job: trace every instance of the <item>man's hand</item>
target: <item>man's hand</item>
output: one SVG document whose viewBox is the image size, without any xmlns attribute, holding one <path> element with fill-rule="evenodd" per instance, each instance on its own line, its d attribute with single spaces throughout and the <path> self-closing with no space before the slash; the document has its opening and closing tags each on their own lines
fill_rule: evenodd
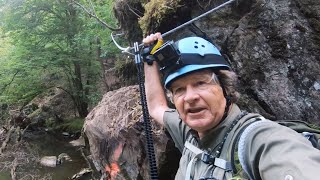
<svg viewBox="0 0 320 180">
<path fill-rule="evenodd" d="M 145 46 L 149 46 L 155 42 L 155 41 L 159 40 L 163 40 L 162 35 L 161 37 L 161 33 L 157 32 L 159 33 L 151 34 L 143 39 L 143 43 Z"/>
<path fill-rule="evenodd" d="M 156 120 L 159 124 L 163 125 L 164 124 L 163 120 L 163 116 L 164 112 L 168 109 L 168 107 L 165 95 L 161 81 L 160 76 L 158 65 L 155 61 L 152 65 L 148 65 L 146 62 L 144 67 L 145 77 L 145 88 L 147 101 L 148 105 L 148 109 L 151 117 Z M 152 44 L 156 41 L 161 40 L 162 42 L 162 38 L 161 33 L 156 33 L 150 35 L 143 39 L 144 46 L 148 46 Z"/>
</svg>

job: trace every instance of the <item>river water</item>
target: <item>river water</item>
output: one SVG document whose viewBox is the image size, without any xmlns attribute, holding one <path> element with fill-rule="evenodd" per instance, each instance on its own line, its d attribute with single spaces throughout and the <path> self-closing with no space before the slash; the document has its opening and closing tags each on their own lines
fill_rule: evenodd
<svg viewBox="0 0 320 180">
<path fill-rule="evenodd" d="M 0 157 L 0 180 L 11 180 L 10 170 L 13 162 L 15 158 L 18 165 L 16 169 L 16 175 L 17 179 L 37 179 L 41 179 L 64 180 L 71 179 L 72 176 L 77 173 L 83 168 L 87 168 L 88 167 L 85 160 L 81 155 L 81 152 L 78 147 L 73 147 L 68 143 L 73 139 L 69 137 L 66 137 L 61 134 L 55 135 L 44 132 L 30 132 L 25 134 L 23 141 L 20 145 L 16 145 L 10 146 L 5 150 L 4 155 Z M 62 153 L 66 153 L 71 157 L 72 161 L 70 162 L 64 162 L 56 167 L 46 167 L 42 166 L 39 162 L 40 158 L 44 156 L 57 156 Z M 88 177 L 80 179 L 91 179 Z"/>
</svg>

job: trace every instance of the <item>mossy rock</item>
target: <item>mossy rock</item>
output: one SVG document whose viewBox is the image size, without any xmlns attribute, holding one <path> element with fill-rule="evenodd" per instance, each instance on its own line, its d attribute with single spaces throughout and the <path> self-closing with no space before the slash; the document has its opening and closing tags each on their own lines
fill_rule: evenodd
<svg viewBox="0 0 320 180">
<path fill-rule="evenodd" d="M 140 26 L 143 32 L 143 34 L 148 34 L 150 30 L 151 31 L 155 31 L 155 30 L 159 29 L 160 26 L 162 21 L 169 18 L 176 12 L 178 8 L 182 6 L 180 3 L 184 1 L 180 0 L 151 0 L 151 1 L 147 3 L 144 5 L 145 11 L 144 15 L 139 21 Z"/>
</svg>

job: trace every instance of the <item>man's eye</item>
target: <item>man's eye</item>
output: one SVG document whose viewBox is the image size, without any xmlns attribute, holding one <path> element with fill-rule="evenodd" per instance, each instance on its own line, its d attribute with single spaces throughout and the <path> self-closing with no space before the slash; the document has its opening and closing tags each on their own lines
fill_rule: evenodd
<svg viewBox="0 0 320 180">
<path fill-rule="evenodd" d="M 175 89 L 173 94 L 175 95 L 179 95 L 183 93 L 183 88 L 178 88 L 176 89 Z"/>
<path fill-rule="evenodd" d="M 197 83 L 198 86 L 206 85 L 208 83 L 204 81 L 200 81 L 198 82 Z"/>
</svg>

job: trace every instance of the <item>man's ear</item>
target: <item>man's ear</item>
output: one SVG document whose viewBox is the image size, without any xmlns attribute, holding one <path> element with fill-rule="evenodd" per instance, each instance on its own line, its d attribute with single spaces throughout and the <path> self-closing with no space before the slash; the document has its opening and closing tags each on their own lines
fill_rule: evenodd
<svg viewBox="0 0 320 180">
<path fill-rule="evenodd" d="M 166 95 L 168 103 L 169 103 L 169 107 L 174 107 L 173 95 L 172 94 L 171 90 L 166 89 Z"/>
</svg>

